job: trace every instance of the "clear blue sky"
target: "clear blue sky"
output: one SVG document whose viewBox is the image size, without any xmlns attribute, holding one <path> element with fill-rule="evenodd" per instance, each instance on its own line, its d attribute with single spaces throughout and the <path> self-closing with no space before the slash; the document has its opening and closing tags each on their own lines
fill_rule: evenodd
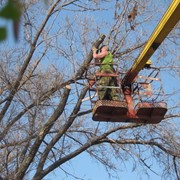
<svg viewBox="0 0 180 180">
<path fill-rule="evenodd" d="M 105 168 L 100 164 L 99 165 L 96 161 L 89 157 L 85 151 L 84 153 L 83 153 L 61 167 L 63 168 L 69 173 L 78 178 L 81 178 L 85 180 L 108 180 L 109 178 Z M 141 170 L 132 172 L 132 166 L 130 163 L 126 163 L 126 167 L 121 168 L 124 170 L 118 173 L 119 179 L 124 180 L 131 179 L 136 180 L 140 180 L 140 171 Z M 53 172 L 45 177 L 44 180 L 63 180 L 61 179 L 68 180 L 73 180 L 77 179 L 70 176 L 66 177 L 66 176 L 61 169 L 57 168 L 55 172 Z M 164 86 L 165 91 L 171 91 L 173 88 L 174 82 L 176 78 L 172 76 L 173 77 L 169 77 L 169 76 L 165 74 L 162 76 L 166 77 L 163 80 L 163 81 L 165 85 Z M 150 177 L 150 179 L 155 180 L 161 180 L 161 177 L 149 171 Z M 159 167 L 154 164 L 153 169 L 153 170 L 158 171 L 159 171 Z M 169 84 L 165 83 L 168 78 L 168 82 L 173 82 L 170 87 Z M 145 175 L 142 180 L 144 180 L 149 179 Z M 179 80 L 177 78 L 177 85 L 180 84 Z M 155 24 L 154 27 L 151 23 L 151 28 L 155 28 Z M 164 1 L 166 6 L 168 1 Z M 117 180 L 117 178 L 112 178 L 112 180 Z M 106 13 L 106 18 L 108 18 L 108 16 Z M 8 26 L 10 26 L 10 23 L 8 23 Z M 98 20 L 101 21 L 101 19 Z M 115 176 L 117 175 L 116 173 Z"/>
<path fill-rule="evenodd" d="M 45 180 L 58 180 L 60 179 L 75 180 L 76 178 L 74 177 L 80 178 L 81 178 L 85 180 L 109 180 L 109 177 L 107 173 L 105 168 L 100 164 L 99 164 L 94 160 L 87 155 L 87 153 L 83 153 L 75 158 L 65 165 L 61 166 L 64 167 L 66 171 L 76 177 L 67 176 L 66 178 L 65 172 L 64 174 L 61 169 L 57 169 L 55 174 L 53 173 L 52 173 L 46 177 L 45 176 Z M 148 178 L 145 174 L 141 176 L 143 171 L 139 171 L 143 169 L 138 169 L 138 171 L 132 171 L 133 166 L 129 163 L 126 163 L 126 167 L 122 167 L 123 170 L 118 173 L 113 175 L 117 176 L 118 174 L 119 179 L 124 180 L 131 179 L 136 180 L 140 180 L 141 178 L 142 176 L 142 180 L 147 180 Z M 175 80 L 174 77 L 170 77 L 165 75 L 164 76 L 163 82 L 165 83 L 165 91 L 171 91 L 173 88 L 174 83 L 172 86 L 167 85 L 166 80 L 167 82 L 167 78 L 171 83 L 173 78 L 173 84 Z M 161 177 L 150 171 L 149 170 L 150 179 L 155 180 L 161 180 Z M 158 173 L 159 170 L 160 172 L 159 166 L 158 166 L 154 163 L 152 167 L 152 169 Z M 152 33 L 152 29 L 154 29 L 156 25 L 150 24 L 148 28 Z M 164 5 L 167 6 L 167 1 L 164 1 Z M 158 3 L 162 6 L 163 2 L 156 2 Z M 100 19 L 97 15 L 97 20 L 101 21 L 101 17 Z M 112 178 L 112 180 L 117 180 L 117 178 Z M 180 83 L 177 78 L 177 84 Z M 156 16 L 161 16 L 162 14 L 158 15 L 157 13 Z M 108 18 L 108 16 L 106 13 L 106 18 Z M 153 61 L 153 56 L 152 59 Z"/>
<path fill-rule="evenodd" d="M 109 180 L 109 177 L 107 173 L 105 168 L 94 160 L 88 157 L 90 156 L 85 153 L 82 154 L 75 158 L 69 163 L 68 163 L 64 166 L 62 166 L 62 168 L 65 167 L 66 171 L 73 174 L 76 177 L 81 178 L 84 180 Z M 136 180 L 140 180 L 140 170 L 136 171 L 132 171 L 132 166 L 130 163 L 126 163 L 126 167 L 122 167 L 123 170 L 119 171 L 119 173 L 115 174 L 115 173 L 111 175 L 118 176 L 120 180 L 129 180 L 131 179 Z M 45 178 L 44 180 L 63 180 L 61 179 L 68 180 L 75 180 L 76 178 L 68 176 L 68 177 L 59 169 L 56 170 L 56 175 L 52 173 L 46 177 Z M 161 180 L 161 177 L 149 171 L 150 177 L 150 179 L 155 180 Z M 157 172 L 157 169 L 160 168 L 154 164 L 154 167 L 151 168 Z M 148 180 L 147 176 L 144 175 L 142 180 Z M 112 178 L 112 180 L 117 180 L 117 178 Z"/>
</svg>

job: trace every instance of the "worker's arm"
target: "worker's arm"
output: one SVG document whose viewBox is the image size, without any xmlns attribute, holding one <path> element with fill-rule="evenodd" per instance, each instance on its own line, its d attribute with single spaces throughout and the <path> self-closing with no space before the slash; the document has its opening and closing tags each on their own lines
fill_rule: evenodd
<svg viewBox="0 0 180 180">
<path fill-rule="evenodd" d="M 94 50 L 93 54 L 93 58 L 96 59 L 100 59 L 105 57 L 108 53 L 108 51 L 101 52 L 97 54 Z"/>
</svg>

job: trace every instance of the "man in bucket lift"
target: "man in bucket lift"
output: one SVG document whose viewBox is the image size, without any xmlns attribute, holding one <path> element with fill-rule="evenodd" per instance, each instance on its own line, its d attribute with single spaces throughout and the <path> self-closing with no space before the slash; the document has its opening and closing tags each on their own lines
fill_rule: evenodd
<svg viewBox="0 0 180 180">
<path fill-rule="evenodd" d="M 100 52 L 98 53 L 97 54 L 97 50 L 94 46 L 92 49 L 93 53 L 93 58 L 96 60 L 94 61 L 100 63 L 100 73 L 105 74 L 107 74 L 107 76 L 101 76 L 99 81 L 99 85 L 102 86 L 99 90 L 98 94 L 99 98 L 99 100 L 119 100 L 119 94 L 115 88 L 107 88 L 107 86 L 110 86 L 115 87 L 117 83 L 116 77 L 108 76 L 108 74 L 114 74 L 113 61 L 113 56 L 106 45 L 104 45 L 100 48 Z"/>
<path fill-rule="evenodd" d="M 97 54 L 97 50 L 94 46 L 92 49 L 93 53 L 93 57 L 95 60 L 95 61 L 100 63 L 100 72 L 103 74 L 112 74 L 114 73 L 113 62 L 113 56 L 110 51 L 109 51 L 107 46 L 103 45 L 100 49 L 100 52 L 98 53 Z M 116 88 L 107 88 L 103 87 L 98 91 L 99 100 L 119 100 L 120 95 L 117 90 Z M 128 108 L 128 113 L 129 117 L 135 117 L 135 113 L 133 105 L 133 101 L 132 99 L 130 87 L 124 87 L 123 90 L 126 102 L 127 102 Z M 111 86 L 115 87 L 117 83 L 117 81 L 116 77 L 108 76 L 103 76 L 100 78 L 99 85 L 102 86 Z"/>
</svg>

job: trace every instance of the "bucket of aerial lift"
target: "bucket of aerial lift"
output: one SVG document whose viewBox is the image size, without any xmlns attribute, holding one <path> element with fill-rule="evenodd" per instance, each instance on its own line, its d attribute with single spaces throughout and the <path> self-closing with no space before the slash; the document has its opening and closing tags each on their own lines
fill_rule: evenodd
<svg viewBox="0 0 180 180">
<path fill-rule="evenodd" d="M 129 116 L 128 111 L 127 103 L 124 101 L 101 100 L 98 100 L 95 104 L 94 108 L 93 109 L 93 115 L 92 119 L 95 121 L 110 122 L 119 122 L 136 123 L 155 124 L 159 123 L 160 122 L 164 119 L 164 115 L 166 114 L 167 110 L 167 106 L 165 102 L 142 102 L 138 103 L 135 107 L 135 112 L 136 112 L 135 116 Z"/>
<path fill-rule="evenodd" d="M 167 104 L 164 102 L 139 102 L 136 106 L 135 108 L 137 117 L 138 117 L 139 121 L 140 122 L 150 124 L 155 124 L 161 122 L 161 120 L 163 120 L 165 115 L 167 111 Z"/>
<path fill-rule="evenodd" d="M 125 101 L 121 101 L 103 100 L 98 100 L 95 105 L 93 109 L 93 115 L 92 119 L 95 121 L 115 122 L 124 122 L 127 115 L 128 108 L 127 107 L 127 103 Z"/>
</svg>

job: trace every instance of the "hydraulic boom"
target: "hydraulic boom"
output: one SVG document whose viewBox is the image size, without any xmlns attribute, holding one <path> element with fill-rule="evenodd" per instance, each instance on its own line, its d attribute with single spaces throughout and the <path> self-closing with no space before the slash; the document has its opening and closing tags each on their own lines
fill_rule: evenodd
<svg viewBox="0 0 180 180">
<path fill-rule="evenodd" d="M 123 79 L 123 84 L 126 85 L 130 84 L 135 78 L 141 70 L 142 70 L 146 63 L 150 58 L 159 46 L 167 36 L 173 28 L 178 22 L 180 18 L 180 0 L 173 0 L 166 12 L 152 34 L 147 42 L 147 43 L 144 48 L 141 52 L 139 56 L 135 61 L 135 62 L 132 67 L 127 73 Z"/>
</svg>

